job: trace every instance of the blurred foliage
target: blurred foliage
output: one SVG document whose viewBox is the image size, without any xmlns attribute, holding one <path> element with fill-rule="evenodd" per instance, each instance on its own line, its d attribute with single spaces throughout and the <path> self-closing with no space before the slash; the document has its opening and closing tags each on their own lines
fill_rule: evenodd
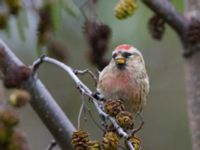
<svg viewBox="0 0 200 150">
<path fill-rule="evenodd" d="M 4 99 L 1 99 L 0 102 L 0 149 L 5 150 L 29 150 L 30 148 L 28 144 L 27 139 L 23 133 L 23 132 L 19 130 L 17 126 L 19 123 L 20 122 L 18 113 L 15 109 L 15 106 L 11 105 L 9 102 Z M 24 96 L 25 93 L 29 94 L 27 92 L 23 91 L 23 96 L 21 94 L 20 99 L 21 102 L 21 98 L 24 97 Z M 21 92 L 19 89 L 18 94 Z M 17 109 L 18 107 L 18 106 L 16 107 Z"/>
</svg>

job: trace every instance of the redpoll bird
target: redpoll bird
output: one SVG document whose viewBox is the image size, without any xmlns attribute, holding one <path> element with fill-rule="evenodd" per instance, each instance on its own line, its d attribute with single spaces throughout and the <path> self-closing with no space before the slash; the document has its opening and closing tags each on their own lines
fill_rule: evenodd
<svg viewBox="0 0 200 150">
<path fill-rule="evenodd" d="M 97 91 L 102 95 L 104 99 L 115 99 L 122 100 L 127 110 L 134 113 L 134 114 L 139 113 L 141 112 L 146 102 L 148 94 L 149 94 L 149 79 L 146 71 L 145 64 L 143 57 L 140 51 L 130 45 L 124 44 L 123 45 L 119 45 L 113 52 L 112 54 L 112 58 L 109 64 L 104 68 L 102 72 L 100 72 L 99 79 L 97 87 Z"/>
</svg>

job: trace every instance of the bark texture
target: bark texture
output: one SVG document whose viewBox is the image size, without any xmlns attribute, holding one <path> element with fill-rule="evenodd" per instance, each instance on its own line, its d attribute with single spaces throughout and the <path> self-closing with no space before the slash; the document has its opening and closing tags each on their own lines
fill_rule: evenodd
<svg viewBox="0 0 200 150">
<path fill-rule="evenodd" d="M 199 150 L 200 148 L 200 39 L 198 43 L 194 45 L 190 45 L 186 51 L 196 51 L 196 53 L 191 57 L 186 59 L 185 63 L 186 81 L 187 90 L 188 100 L 188 109 L 190 121 L 191 132 L 192 138 L 192 142 L 193 150 Z M 190 21 L 193 19 L 191 18 L 200 19 L 200 0 L 185 0 L 185 14 L 188 20 Z"/>
<path fill-rule="evenodd" d="M 188 99 L 188 107 L 190 122 L 192 138 L 192 142 L 193 148 L 195 150 L 199 150 L 200 148 L 200 53 L 198 52 L 191 58 L 186 60 L 185 67 L 187 68 L 185 69 L 186 75 L 186 80 Z"/>
<path fill-rule="evenodd" d="M 31 75 L 29 78 L 18 85 L 21 88 L 23 88 L 30 92 L 32 99 L 30 103 L 32 107 L 38 115 L 54 137 L 57 142 L 62 149 L 63 150 L 68 150 L 72 149 L 71 141 L 71 137 L 72 133 L 76 130 L 72 123 L 71 122 L 61 109 L 54 99 L 45 87 L 37 77 Z M 13 78 L 10 78 L 9 84 L 11 80 L 17 80 L 13 77 L 18 76 L 16 71 L 15 67 L 16 68 L 19 68 L 20 66 L 24 66 L 24 65 L 14 54 L 6 45 L 1 39 L 0 42 L 0 71 L 4 72 L 4 77 L 9 76 Z M 5 73 L 9 73 L 8 75 Z M 15 74 L 14 76 L 12 75 Z"/>
</svg>

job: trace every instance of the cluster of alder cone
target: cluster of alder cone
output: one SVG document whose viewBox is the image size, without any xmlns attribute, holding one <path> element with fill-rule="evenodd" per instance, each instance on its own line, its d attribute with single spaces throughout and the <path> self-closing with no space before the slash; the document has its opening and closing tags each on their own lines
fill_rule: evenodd
<svg viewBox="0 0 200 150">
<path fill-rule="evenodd" d="M 103 136 L 101 142 L 94 140 L 90 140 L 87 131 L 81 130 L 79 130 L 73 133 L 72 138 L 72 143 L 75 150 L 116 150 L 123 145 L 128 149 L 127 142 L 125 139 L 123 144 L 121 136 L 118 133 L 112 124 L 113 123 L 107 123 L 107 124 L 103 126 L 104 130 Z M 106 101 L 105 100 L 104 108 L 103 108 L 106 113 L 114 118 L 120 127 L 126 132 L 131 134 L 129 138 L 128 139 L 131 143 L 135 150 L 139 150 L 141 147 L 141 143 L 139 137 L 135 135 L 134 128 L 134 121 L 135 119 L 130 112 L 126 111 L 122 101 L 118 100 L 111 99 Z"/>
</svg>

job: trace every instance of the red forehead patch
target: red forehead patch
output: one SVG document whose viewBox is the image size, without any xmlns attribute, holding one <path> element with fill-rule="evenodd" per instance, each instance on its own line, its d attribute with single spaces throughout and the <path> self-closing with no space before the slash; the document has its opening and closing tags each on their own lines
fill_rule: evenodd
<svg viewBox="0 0 200 150">
<path fill-rule="evenodd" d="M 128 50 L 133 46 L 126 44 L 122 44 L 124 45 L 120 45 L 115 48 L 115 50 Z"/>
</svg>

